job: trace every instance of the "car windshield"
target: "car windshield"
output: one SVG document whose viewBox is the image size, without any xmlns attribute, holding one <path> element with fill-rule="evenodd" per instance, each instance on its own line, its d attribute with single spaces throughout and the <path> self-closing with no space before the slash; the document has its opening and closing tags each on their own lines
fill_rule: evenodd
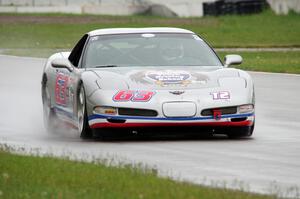
<svg viewBox="0 0 300 199">
<path fill-rule="evenodd" d="M 152 67 L 159 66 L 222 66 L 222 64 L 211 48 L 200 38 L 196 35 L 192 34 L 158 33 L 142 33 L 138 34 L 124 34 L 110 35 L 92 36 L 88 42 L 83 60 L 83 66 L 87 68 L 121 66 L 150 66 Z"/>
</svg>

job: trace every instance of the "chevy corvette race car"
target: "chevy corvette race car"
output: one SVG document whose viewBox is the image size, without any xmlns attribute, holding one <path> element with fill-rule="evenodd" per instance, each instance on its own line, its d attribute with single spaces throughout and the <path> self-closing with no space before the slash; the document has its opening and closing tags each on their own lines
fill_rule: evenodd
<svg viewBox="0 0 300 199">
<path fill-rule="evenodd" d="M 188 30 L 175 28 L 121 28 L 119 29 L 102 29 L 91 31 L 82 37 L 71 52 L 62 52 L 53 54 L 47 61 L 42 75 L 42 96 L 45 126 L 48 130 L 52 131 L 58 121 L 69 124 L 78 130 L 78 134 L 83 138 L 100 135 L 108 130 L 116 129 L 120 132 L 127 130 L 138 132 L 144 129 L 167 128 L 181 128 L 185 130 L 191 127 L 200 134 L 206 130 L 214 134 L 225 134 L 231 137 L 247 137 L 252 135 L 255 120 L 254 107 L 254 93 L 253 82 L 249 74 L 244 71 L 228 67 L 228 66 L 242 63 L 242 58 L 238 55 L 227 55 L 223 64 L 210 46 L 198 35 Z"/>
</svg>

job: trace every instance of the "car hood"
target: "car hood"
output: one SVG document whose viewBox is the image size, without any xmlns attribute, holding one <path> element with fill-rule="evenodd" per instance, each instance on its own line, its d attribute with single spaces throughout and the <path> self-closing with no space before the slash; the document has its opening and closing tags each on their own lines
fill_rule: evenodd
<svg viewBox="0 0 300 199">
<path fill-rule="evenodd" d="M 170 67 L 166 68 L 166 67 L 161 68 L 157 67 L 148 67 L 143 69 L 136 67 L 119 67 L 117 68 L 111 68 L 93 69 L 93 72 L 97 74 L 98 78 L 97 83 L 101 89 L 121 89 L 144 90 L 144 89 L 151 90 L 190 89 L 194 89 L 216 87 L 220 86 L 222 83 L 224 78 L 239 78 L 239 73 L 237 69 L 230 68 L 210 67 L 190 67 L 186 68 Z"/>
</svg>

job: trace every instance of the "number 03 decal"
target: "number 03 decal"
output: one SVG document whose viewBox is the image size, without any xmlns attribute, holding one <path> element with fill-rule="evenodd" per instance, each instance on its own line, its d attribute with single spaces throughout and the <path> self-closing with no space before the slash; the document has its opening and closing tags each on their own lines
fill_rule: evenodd
<svg viewBox="0 0 300 199">
<path fill-rule="evenodd" d="M 156 92 L 150 91 L 141 91 L 125 90 L 121 90 L 113 96 L 113 100 L 115 101 L 122 102 L 130 101 L 139 102 L 146 102 L 150 100 L 155 93 Z"/>
</svg>

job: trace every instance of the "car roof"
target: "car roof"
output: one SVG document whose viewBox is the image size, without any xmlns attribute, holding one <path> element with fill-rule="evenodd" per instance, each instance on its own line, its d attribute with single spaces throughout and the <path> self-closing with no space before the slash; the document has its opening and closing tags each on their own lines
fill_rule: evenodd
<svg viewBox="0 0 300 199">
<path fill-rule="evenodd" d="M 152 27 L 148 28 L 118 28 L 100 29 L 95 30 L 88 32 L 89 36 L 103 35 L 116 34 L 123 34 L 142 33 L 185 33 L 196 34 L 191 31 L 184 29 L 178 28 L 160 27 Z"/>
</svg>

